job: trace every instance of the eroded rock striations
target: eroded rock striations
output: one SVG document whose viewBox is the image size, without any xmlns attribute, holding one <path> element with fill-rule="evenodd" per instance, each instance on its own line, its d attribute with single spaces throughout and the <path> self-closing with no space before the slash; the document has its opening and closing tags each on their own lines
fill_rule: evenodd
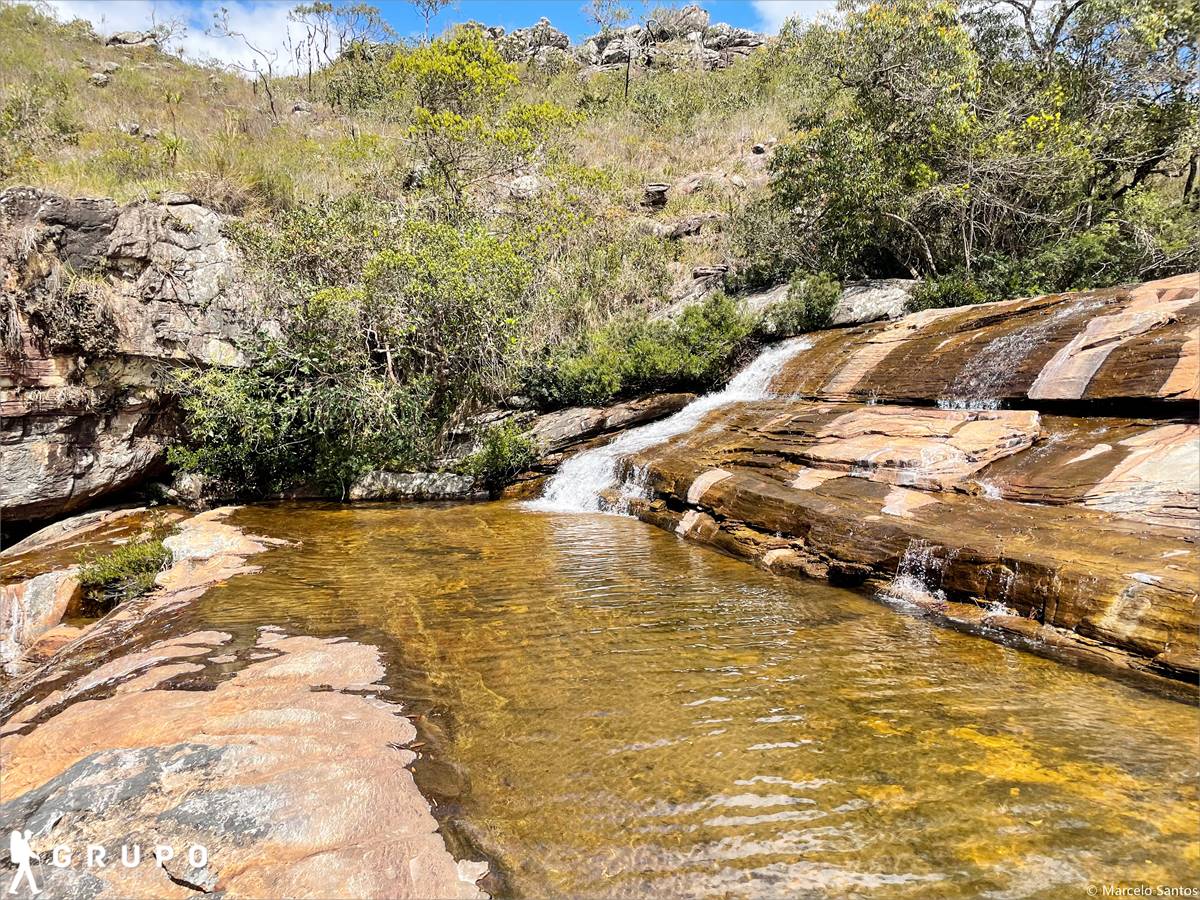
<svg viewBox="0 0 1200 900">
<path fill-rule="evenodd" d="M 161 465 L 172 410 L 161 389 L 163 370 L 169 367 L 242 363 L 240 344 L 253 327 L 251 300 L 235 247 L 222 232 L 222 217 L 181 194 L 120 206 L 108 200 L 69 199 L 30 188 L 11 188 L 0 194 L 0 263 L 3 267 L 0 370 L 0 451 L 3 455 L 0 503 L 7 523 L 58 517 L 136 482 Z"/>
<path fill-rule="evenodd" d="M 1194 680 L 1200 668 L 1197 540 L 1200 536 L 1200 369 L 1200 277 L 1192 274 L 1141 285 L 918 313 L 895 320 L 805 336 L 772 384 L 773 399 L 721 408 L 694 430 L 623 461 L 645 477 L 650 499 L 635 503 L 635 513 L 649 521 L 778 571 L 874 585 L 887 595 L 970 625 L 1021 636 L 1111 664 Z"/>
</svg>

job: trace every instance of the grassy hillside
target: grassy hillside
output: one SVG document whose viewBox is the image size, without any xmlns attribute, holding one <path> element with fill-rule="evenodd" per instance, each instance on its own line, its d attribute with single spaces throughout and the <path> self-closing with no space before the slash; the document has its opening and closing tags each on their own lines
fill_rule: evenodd
<svg viewBox="0 0 1200 900">
<path fill-rule="evenodd" d="M 304 472 L 341 485 L 368 467 L 428 465 L 447 424 L 514 392 L 549 407 L 667 388 L 704 389 L 721 380 L 756 340 L 823 326 L 839 281 L 876 275 L 924 278 L 914 306 L 943 306 L 1160 276 L 1197 267 L 1197 12 L 1177 0 L 1042 4 L 1023 22 L 1021 5 L 933 0 L 856 2 L 840 21 L 793 27 L 726 69 L 632 66 L 588 69 L 563 52 L 508 63 L 485 30 L 464 26 L 421 46 L 390 43 L 368 26 L 334 59 L 302 76 L 247 79 L 148 49 L 108 48 L 80 23 L 61 25 L 24 6 L 0 5 L 0 180 L 126 200 L 177 188 L 226 213 L 283 331 L 250 351 L 256 363 L 246 370 L 199 373 L 178 384 L 187 414 L 187 436 L 174 457 L 179 464 L 259 489 L 278 487 Z M 721 264 L 728 294 L 790 280 L 794 286 L 786 306 L 758 322 L 719 292 L 671 323 L 651 315 L 692 286 L 692 268 Z M 665 208 L 646 208 L 645 185 L 668 184 Z M 331 21 L 349 21 L 362 7 L 331 6 Z"/>
</svg>

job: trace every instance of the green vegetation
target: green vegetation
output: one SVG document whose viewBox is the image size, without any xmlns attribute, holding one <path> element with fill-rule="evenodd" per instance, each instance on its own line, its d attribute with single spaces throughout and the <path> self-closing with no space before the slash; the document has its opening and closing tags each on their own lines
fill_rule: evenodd
<svg viewBox="0 0 1200 900">
<path fill-rule="evenodd" d="M 522 390 L 545 407 L 604 404 L 619 396 L 635 395 L 653 390 L 705 390 L 727 377 L 755 324 L 732 299 L 720 294 L 687 308 L 675 321 L 651 321 L 642 316 L 622 319 L 581 336 L 577 343 L 563 347 L 525 370 Z"/>
<path fill-rule="evenodd" d="M 500 486 L 515 475 L 530 468 L 537 461 L 539 454 L 538 449 L 532 438 L 525 434 L 515 422 L 508 421 L 492 427 L 485 434 L 480 448 L 464 461 L 461 468 L 462 472 L 476 477 L 489 486 Z"/>
<path fill-rule="evenodd" d="M 143 595 L 153 589 L 156 576 L 165 568 L 171 559 L 171 553 L 162 545 L 167 529 L 160 521 L 148 532 L 103 554 L 85 550 L 79 560 L 82 566 L 79 577 L 83 595 L 81 611 L 86 616 L 101 616 L 117 604 Z"/>
<path fill-rule="evenodd" d="M 855 5 L 840 24 L 791 29 L 784 39 L 810 63 L 805 79 L 815 101 L 794 118 L 795 130 L 773 158 L 773 212 L 781 239 L 757 265 L 829 270 L 845 277 L 887 271 L 932 279 L 954 274 L 966 288 L 939 291 L 951 303 L 977 290 L 980 299 L 1112 283 L 1197 267 L 1197 242 L 1181 237 L 1200 226 L 1194 189 L 1197 160 L 1196 45 L 1200 14 L 1192 4 L 1153 0 L 1054 3 L 1041 12 L 1029 4 L 950 3 L 937 0 L 892 0 L 886 3 Z"/>
<path fill-rule="evenodd" d="M 786 299 L 772 306 L 765 311 L 760 329 L 767 336 L 778 338 L 786 337 L 824 328 L 829 325 L 834 308 L 842 292 L 841 284 L 826 273 L 810 275 L 798 271 L 791 279 Z"/>
<path fill-rule="evenodd" d="M 81 23 L 59 24 L 27 6 L 0 5 L 0 180 L 125 200 L 178 188 L 239 219 L 228 225 L 261 289 L 263 322 L 246 368 L 186 372 L 175 379 L 186 419 L 172 462 L 259 495 L 307 481 L 342 491 L 369 468 L 425 468 L 439 457 L 447 427 L 516 392 L 548 408 L 671 389 L 708 390 L 727 376 L 755 343 L 826 326 L 841 283 L 855 278 L 910 276 L 926 280 L 910 301 L 914 310 L 1158 277 L 1200 267 L 1195 33 L 1200 14 L 1179 0 L 1064 0 L 1034 5 L 963 0 L 854 0 L 838 19 L 788 26 L 776 40 L 723 70 L 665 64 L 625 71 L 585 70 L 566 53 L 514 64 L 503 57 L 510 45 L 469 24 L 415 45 L 396 41 L 375 9 L 360 3 L 306 3 L 292 14 L 303 29 L 300 74 L 284 76 L 267 63 L 244 75 L 194 65 L 147 48 L 107 48 Z M 80 281 L 40 314 L 56 342 L 100 353 L 106 313 Z M 666 320 L 660 311 L 689 290 L 693 268 L 728 265 L 724 290 Z M 496 435 L 471 465 L 494 480 L 525 459 L 515 435 Z M 788 297 L 756 321 L 740 310 L 737 294 L 789 281 Z M 651 213 L 640 206 L 646 182 L 671 184 L 665 209 Z M 705 222 L 700 234 L 670 240 L 659 226 L 695 216 Z M 624 7 L 596 0 L 588 13 L 607 28 L 620 21 Z M 117 63 L 107 88 L 88 84 L 88 71 Z"/>
</svg>

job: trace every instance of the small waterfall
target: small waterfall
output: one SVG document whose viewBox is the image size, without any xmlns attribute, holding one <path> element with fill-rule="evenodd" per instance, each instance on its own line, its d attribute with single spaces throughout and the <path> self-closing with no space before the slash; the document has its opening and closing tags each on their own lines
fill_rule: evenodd
<svg viewBox="0 0 1200 900">
<path fill-rule="evenodd" d="M 1002 393 L 1029 353 L 1045 340 L 1047 333 L 1065 319 L 1076 317 L 1103 304 L 1080 300 L 1055 311 L 1050 315 L 994 339 L 986 344 L 971 357 L 947 388 L 947 394 L 939 399 L 937 404 L 940 409 L 968 410 L 992 410 L 1000 408 Z"/>
<path fill-rule="evenodd" d="M 945 594 L 941 587 L 946 565 L 958 554 L 956 550 L 944 551 L 940 557 L 937 552 L 943 548 L 920 539 L 912 539 L 907 547 L 898 565 L 896 573 L 889 583 L 879 591 L 879 596 L 883 599 L 921 606 L 926 606 L 931 603 L 939 604 L 945 601 Z"/>
<path fill-rule="evenodd" d="M 621 459 L 694 429 L 710 411 L 733 403 L 769 399 L 771 383 L 791 358 L 812 345 L 806 338 L 795 338 L 768 348 L 737 374 L 723 389 L 701 397 L 671 416 L 624 432 L 606 445 L 579 453 L 566 460 L 551 479 L 541 497 L 526 504 L 531 508 L 544 511 L 577 512 L 603 511 L 601 494 L 618 485 Z M 622 497 L 636 496 L 646 473 L 629 473 L 622 485 Z"/>
</svg>

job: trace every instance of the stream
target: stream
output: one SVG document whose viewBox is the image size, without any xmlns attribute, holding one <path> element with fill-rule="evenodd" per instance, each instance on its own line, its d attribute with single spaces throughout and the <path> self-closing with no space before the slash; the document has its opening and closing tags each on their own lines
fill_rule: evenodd
<svg viewBox="0 0 1200 900">
<path fill-rule="evenodd" d="M 209 591 L 193 612 L 206 624 L 249 640 L 260 625 L 368 641 L 384 651 L 391 694 L 419 724 L 421 757 L 413 768 L 457 856 L 487 856 L 494 872 L 486 886 L 500 896 L 640 897 L 651 894 L 697 897 L 1051 897 L 1110 882 L 1195 886 L 1200 870 L 1197 836 L 1200 711 L 1115 681 L 898 613 L 860 594 L 819 582 L 782 579 L 627 517 L 538 511 L 512 503 L 447 506 L 282 504 L 244 508 L 233 519 L 246 530 L 301 542 L 258 558 L 264 570 Z"/>
</svg>

